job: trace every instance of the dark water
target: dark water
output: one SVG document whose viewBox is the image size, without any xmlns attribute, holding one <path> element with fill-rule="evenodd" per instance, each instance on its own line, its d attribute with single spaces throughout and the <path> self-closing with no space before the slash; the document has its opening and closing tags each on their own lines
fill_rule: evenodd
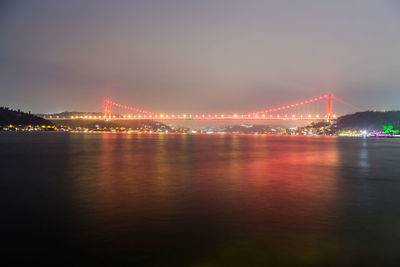
<svg viewBox="0 0 400 267">
<path fill-rule="evenodd" d="M 163 135 L 121 134 L 1 133 L 0 140 L 1 249 L 15 264 L 53 262 L 55 266 L 121 265 L 140 266 L 272 266 L 314 265 L 333 266 L 399 265 L 400 256 L 400 140 L 322 137 L 211 135 Z"/>
</svg>

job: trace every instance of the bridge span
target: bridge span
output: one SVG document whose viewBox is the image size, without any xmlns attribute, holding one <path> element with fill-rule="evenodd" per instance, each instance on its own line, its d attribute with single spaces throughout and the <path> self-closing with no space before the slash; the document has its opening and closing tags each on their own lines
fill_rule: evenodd
<svg viewBox="0 0 400 267">
<path fill-rule="evenodd" d="M 205 113 L 201 114 L 192 114 L 188 113 L 182 114 L 157 113 L 139 108 L 125 105 L 109 100 L 105 100 L 104 105 L 104 114 L 103 118 L 106 120 L 184 120 L 253 120 L 251 121 L 267 120 L 332 120 L 337 117 L 332 113 L 332 94 L 327 94 L 316 98 L 312 98 L 292 104 L 257 111 L 253 112 L 240 114 L 236 113 L 230 114 L 209 114 Z M 299 113 L 298 108 L 304 106 L 310 105 L 310 104 L 323 101 L 324 99 L 326 102 L 326 106 L 322 114 L 303 113 L 305 112 Z M 113 114 L 112 109 L 119 109 L 129 112 L 129 114 Z M 293 110 L 297 110 L 296 114 L 289 111 Z"/>
<path fill-rule="evenodd" d="M 301 101 L 296 103 L 245 113 L 223 113 L 213 114 L 205 113 L 199 114 L 185 113 L 177 114 L 154 112 L 131 106 L 124 105 L 110 100 L 104 100 L 104 114 L 98 113 L 96 115 L 88 114 L 73 116 L 44 116 L 45 119 L 58 120 L 82 119 L 89 120 L 104 120 L 108 121 L 115 120 L 179 120 L 206 121 L 210 120 L 223 121 L 269 121 L 267 120 L 275 121 L 279 120 L 284 121 L 294 121 L 292 120 L 305 121 L 332 120 L 336 119 L 336 115 L 333 112 L 333 98 L 342 102 L 343 100 L 335 97 L 331 94 L 326 94 L 321 96 Z M 304 107 L 311 106 L 316 103 L 320 103 L 320 110 L 307 111 Z"/>
</svg>

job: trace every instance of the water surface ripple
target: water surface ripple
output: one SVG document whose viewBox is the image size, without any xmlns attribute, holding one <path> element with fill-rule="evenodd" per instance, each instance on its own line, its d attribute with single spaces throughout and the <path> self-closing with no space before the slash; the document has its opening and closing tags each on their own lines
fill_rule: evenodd
<svg viewBox="0 0 400 267">
<path fill-rule="evenodd" d="M 45 263 L 51 261 L 56 265 L 80 266 L 129 264 L 135 266 L 254 266 L 333 265 L 337 266 L 394 265 L 400 261 L 400 140 L 326 137 L 282 136 L 128 134 L 106 133 L 98 134 L 56 133 L 0 133 L 0 195 L 3 206 L 2 219 L 2 249 L 14 263 Z"/>
</svg>

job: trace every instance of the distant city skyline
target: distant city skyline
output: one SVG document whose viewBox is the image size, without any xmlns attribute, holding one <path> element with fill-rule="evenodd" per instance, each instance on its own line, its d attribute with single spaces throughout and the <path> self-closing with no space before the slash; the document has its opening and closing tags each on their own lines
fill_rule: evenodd
<svg viewBox="0 0 400 267">
<path fill-rule="evenodd" d="M 378 1 L 368 0 L 336 1 L 147 1 L 3 1 L 0 6 L 0 105 L 37 113 L 69 111 L 103 111 L 102 101 L 108 96 L 119 102 L 159 112 L 245 112 L 293 102 L 328 93 L 333 93 L 364 109 L 400 109 L 400 3 L 394 0 Z"/>
</svg>

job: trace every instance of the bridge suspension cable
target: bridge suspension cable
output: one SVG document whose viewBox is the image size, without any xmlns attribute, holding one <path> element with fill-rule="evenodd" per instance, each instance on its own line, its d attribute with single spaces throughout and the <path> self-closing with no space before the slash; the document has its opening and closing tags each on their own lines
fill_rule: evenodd
<svg viewBox="0 0 400 267">
<path fill-rule="evenodd" d="M 331 96 L 336 100 L 337 100 L 342 103 L 349 106 L 358 111 L 362 111 L 365 110 L 348 102 L 336 96 Z"/>
<path fill-rule="evenodd" d="M 253 115 L 258 114 L 275 112 L 284 110 L 297 107 L 303 105 L 318 101 L 328 98 L 329 98 L 330 95 L 328 94 L 318 97 L 314 98 L 312 98 L 299 102 L 290 105 L 286 105 L 278 107 L 262 110 L 250 113 L 249 114 Z"/>
<path fill-rule="evenodd" d="M 143 119 L 149 118 L 156 119 L 187 119 L 187 118 L 199 120 L 206 119 L 218 119 L 222 120 L 227 119 L 237 119 L 235 120 L 245 119 L 250 120 L 255 119 L 282 119 L 295 118 L 301 119 L 312 118 L 311 114 L 303 118 L 303 115 L 298 116 L 293 114 L 290 118 L 286 115 L 282 116 L 278 115 L 274 118 L 271 113 L 277 112 L 285 110 L 291 109 L 308 104 L 326 99 L 328 100 L 328 104 L 327 115 L 324 117 L 320 117 L 318 114 L 315 119 L 326 118 L 330 120 L 335 116 L 332 116 L 332 94 L 327 94 L 315 98 L 311 98 L 303 101 L 292 104 L 263 110 L 245 114 L 233 114 L 229 115 L 223 114 L 213 116 L 209 115 L 208 116 L 202 115 L 193 115 L 187 114 L 180 117 L 179 115 L 169 115 L 150 111 L 135 107 L 120 104 L 110 100 L 105 100 L 105 105 L 104 118 L 107 119 L 115 118 L 115 114 L 113 117 L 111 114 L 112 106 L 131 111 L 135 112 L 140 114 L 137 116 L 133 115 L 133 119 L 137 118 L 138 119 L 142 118 Z M 272 115 L 266 116 L 266 112 Z M 129 119 L 132 116 L 128 116 Z"/>
</svg>

